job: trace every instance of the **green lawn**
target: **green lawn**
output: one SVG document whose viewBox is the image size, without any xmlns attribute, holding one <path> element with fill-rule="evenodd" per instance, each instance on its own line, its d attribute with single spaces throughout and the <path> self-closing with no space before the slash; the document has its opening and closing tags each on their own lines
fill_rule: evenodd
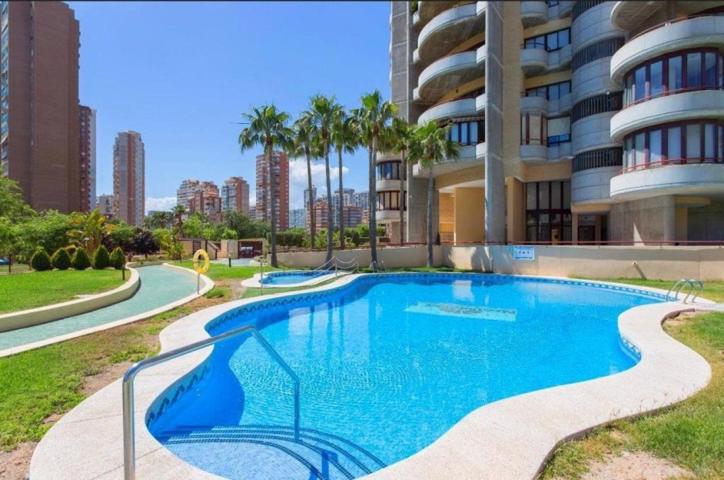
<svg viewBox="0 0 724 480">
<path fill-rule="evenodd" d="M 681 322 L 666 322 L 665 327 L 667 332 L 705 357 L 712 367 L 713 374 L 711 383 L 703 390 L 691 398 L 660 413 L 643 416 L 633 420 L 619 421 L 609 426 L 596 429 L 583 439 L 565 443 L 556 453 L 543 474 L 542 479 L 562 478 L 576 479 L 586 472 L 590 461 L 623 451 L 646 451 L 692 470 L 698 479 L 711 480 L 724 478 L 724 313 L 708 313 L 689 318 Z M 704 297 L 716 301 L 724 301 L 724 282 L 707 282 L 705 286 Z M 670 281 L 616 279 L 617 282 L 669 289 Z"/>
<path fill-rule="evenodd" d="M 260 266 L 237 266 L 229 267 L 225 265 L 215 263 L 211 263 L 209 271 L 205 274 L 212 280 L 241 280 L 250 278 L 255 274 L 260 272 Z M 182 261 L 180 262 L 175 262 L 175 264 L 191 269 L 193 269 L 193 262 L 189 261 Z M 279 270 L 265 265 L 264 270 L 265 272 L 270 271 Z"/>
<path fill-rule="evenodd" d="M 121 272 L 114 270 L 89 270 L 82 271 L 75 270 L 34 272 L 14 275 L 0 275 L 0 313 L 16 311 L 48 305 L 73 299 L 76 295 L 99 293 L 117 287 L 123 283 Z"/>
</svg>

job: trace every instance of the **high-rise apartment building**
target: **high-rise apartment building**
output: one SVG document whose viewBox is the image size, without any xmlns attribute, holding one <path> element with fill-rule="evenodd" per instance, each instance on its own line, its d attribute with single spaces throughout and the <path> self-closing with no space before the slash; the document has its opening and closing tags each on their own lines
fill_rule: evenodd
<svg viewBox="0 0 724 480">
<path fill-rule="evenodd" d="M 94 208 L 99 210 L 101 214 L 108 218 L 112 218 L 116 215 L 115 210 L 114 203 L 114 195 L 104 194 L 97 196 L 96 203 L 94 204 Z"/>
<path fill-rule="evenodd" d="M 249 217 L 249 184 L 241 177 L 231 177 L 225 181 L 221 191 L 222 205 L 223 211 L 233 211 Z"/>
<path fill-rule="evenodd" d="M 270 186 L 269 163 L 262 154 L 256 157 L 256 219 L 265 222 L 271 222 L 271 184 L 276 192 L 275 198 L 276 222 L 279 230 L 287 230 L 289 223 L 289 163 L 285 152 L 273 152 L 271 159 L 271 182 Z"/>
<path fill-rule="evenodd" d="M 88 205 L 83 198 L 79 131 L 78 73 L 79 63 L 79 25 L 72 10 L 63 2 L 47 2 L 33 1 L 17 2 L 1 1 L 0 6 L 1 27 L 0 56 L 0 172 L 17 181 L 22 189 L 24 199 L 36 209 L 56 209 L 63 212 L 79 210 Z"/>
<path fill-rule="evenodd" d="M 307 210 L 303 208 L 299 209 L 290 209 L 290 217 L 289 228 L 305 228 L 306 224 L 306 214 Z"/>
<path fill-rule="evenodd" d="M 177 190 L 177 205 L 184 206 L 188 210 L 190 207 L 190 203 L 194 196 L 196 191 L 202 188 L 200 181 L 195 179 L 184 179 L 181 184 Z"/>
<path fill-rule="evenodd" d="M 113 156 L 114 176 L 114 210 L 118 218 L 132 225 L 141 226 L 143 222 L 145 202 L 145 156 L 144 145 L 140 133 L 132 131 L 118 133 L 115 140 Z"/>
<path fill-rule="evenodd" d="M 217 186 L 211 182 L 205 182 L 204 188 L 197 190 L 189 203 L 189 213 L 198 213 L 206 216 L 210 221 L 215 222 L 221 221 L 222 205 L 222 200 Z"/>
<path fill-rule="evenodd" d="M 419 2 L 393 1 L 391 7 L 391 94 L 402 118 L 419 123 L 431 121 L 450 126 L 450 139 L 460 144 L 460 155 L 427 169 L 409 164 L 407 199 L 400 199 L 400 158 L 383 152 L 377 158 L 377 218 L 393 241 L 399 241 L 399 210 L 406 209 L 406 241 L 425 241 L 426 177 L 434 176 L 433 235 L 444 242 L 613 242 L 634 243 L 723 240 L 724 236 L 724 72 L 722 58 L 724 23 L 720 2 L 558 1 Z"/>
<path fill-rule="evenodd" d="M 86 211 L 94 209 L 96 204 L 96 110 L 86 106 L 81 105 L 79 109 L 80 115 L 80 126 L 79 130 L 80 134 L 80 166 L 81 210 Z"/>
</svg>

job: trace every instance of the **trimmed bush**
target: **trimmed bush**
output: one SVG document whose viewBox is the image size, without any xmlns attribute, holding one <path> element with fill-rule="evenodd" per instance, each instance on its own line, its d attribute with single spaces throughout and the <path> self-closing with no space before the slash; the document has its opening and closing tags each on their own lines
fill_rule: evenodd
<svg viewBox="0 0 724 480">
<path fill-rule="evenodd" d="M 84 249 L 78 248 L 73 256 L 71 264 L 74 269 L 79 270 L 84 270 L 90 267 L 91 265 L 90 261 L 87 254 Z"/>
<path fill-rule="evenodd" d="M 110 258 L 109 253 L 105 246 L 101 245 L 95 250 L 93 257 L 93 268 L 98 270 L 107 269 L 110 265 Z"/>
<path fill-rule="evenodd" d="M 67 270 L 71 265 L 71 258 L 68 252 L 65 248 L 59 248 L 53 255 L 51 259 L 52 265 L 55 268 L 59 270 Z"/>
<path fill-rule="evenodd" d="M 31 266 L 33 270 L 40 271 L 46 271 L 52 269 L 51 261 L 49 256 L 46 250 L 42 247 L 38 247 L 35 252 L 31 258 Z"/>
<path fill-rule="evenodd" d="M 74 245 L 70 245 L 66 247 L 65 248 L 65 249 L 71 258 L 71 260 L 78 248 L 78 247 Z"/>
<path fill-rule="evenodd" d="M 123 269 L 125 266 L 126 260 L 125 262 L 125 257 L 124 253 L 120 247 L 116 247 L 111 253 L 110 258 L 110 266 L 118 270 Z"/>
</svg>

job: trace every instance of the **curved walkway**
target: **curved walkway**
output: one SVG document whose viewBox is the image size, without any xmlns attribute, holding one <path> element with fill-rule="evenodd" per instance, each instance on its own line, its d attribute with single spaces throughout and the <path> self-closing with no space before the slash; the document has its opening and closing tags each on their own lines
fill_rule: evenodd
<svg viewBox="0 0 724 480">
<path fill-rule="evenodd" d="M 141 285 L 136 294 L 127 300 L 90 312 L 26 328 L 0 333 L 0 357 L 11 355 L 32 349 L 150 317 L 190 301 L 197 297 L 195 273 L 187 269 L 165 265 L 138 267 Z M 208 278 L 203 277 L 201 295 L 209 290 L 213 284 Z"/>
<path fill-rule="evenodd" d="M 564 440 L 601 424 L 659 409 L 682 401 L 707 385 L 711 377 L 710 367 L 702 357 L 664 332 L 661 325 L 664 319 L 683 311 L 710 310 L 713 303 L 700 299 L 695 305 L 670 302 L 639 306 L 623 312 L 619 317 L 619 327 L 622 337 L 637 347 L 643 356 L 636 366 L 621 373 L 588 381 L 543 389 L 493 402 L 470 413 L 436 441 L 413 456 L 365 477 L 371 480 L 414 480 L 419 479 L 522 480 L 535 478 L 554 448 Z M 77 480 L 121 479 L 123 475 L 121 383 L 119 379 L 87 399 L 67 414 L 49 430 L 36 449 L 30 465 L 30 478 L 36 480 L 65 478 Z M 179 459 L 155 439 L 146 428 L 145 415 L 156 398 L 207 358 L 212 348 L 207 348 L 174 360 L 138 376 L 136 390 L 136 458 L 138 477 L 159 480 L 184 478 L 209 480 L 220 478 Z M 162 352 L 208 337 L 205 326 L 212 319 L 242 305 L 260 300 L 246 299 L 226 303 L 197 312 L 174 322 L 160 333 Z M 318 292 L 336 288 L 351 282 L 361 275 L 350 275 L 307 292 Z M 298 291 L 267 296 L 265 299 L 295 295 Z M 638 286 L 640 290 L 662 291 Z"/>
</svg>

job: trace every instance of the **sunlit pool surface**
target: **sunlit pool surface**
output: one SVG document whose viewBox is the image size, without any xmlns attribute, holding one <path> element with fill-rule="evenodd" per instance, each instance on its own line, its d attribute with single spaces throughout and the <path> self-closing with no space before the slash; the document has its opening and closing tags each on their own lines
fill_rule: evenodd
<svg viewBox="0 0 724 480">
<path fill-rule="evenodd" d="M 265 285 L 292 285 L 306 282 L 319 277 L 330 274 L 332 272 L 325 270 L 310 270 L 308 271 L 283 271 L 266 273 L 261 283 Z"/>
<path fill-rule="evenodd" d="M 238 479 L 353 479 L 412 455 L 435 440 L 472 410 L 493 401 L 534 390 L 610 375 L 628 369 L 638 361 L 637 356 L 621 343 L 616 317 L 627 308 L 662 300 L 655 295 L 631 289 L 602 287 L 595 284 L 480 274 L 390 274 L 361 277 L 345 287 L 321 294 L 304 294 L 283 302 L 268 300 L 242 308 L 210 323 L 207 329 L 213 335 L 253 322 L 301 379 L 301 429 L 299 438 L 294 438 L 292 384 L 288 376 L 252 338 L 233 340 L 217 346 L 209 360 L 195 371 L 200 379 L 159 414 L 157 400 L 147 419 L 152 433 L 178 457 L 216 475 Z"/>
</svg>

